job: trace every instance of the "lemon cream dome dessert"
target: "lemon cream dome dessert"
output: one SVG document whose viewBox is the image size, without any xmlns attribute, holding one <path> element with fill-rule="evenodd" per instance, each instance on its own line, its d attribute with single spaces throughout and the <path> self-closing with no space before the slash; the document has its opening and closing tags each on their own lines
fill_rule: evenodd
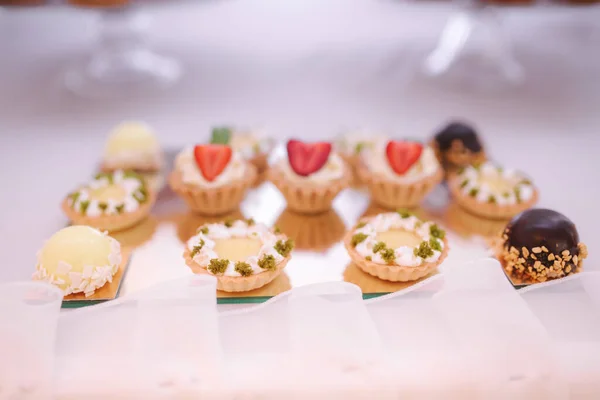
<svg viewBox="0 0 600 400">
<path fill-rule="evenodd" d="M 132 170 L 140 172 L 157 172 L 163 167 L 163 154 L 159 143 L 154 133 L 148 125 L 140 122 L 124 122 L 119 125 L 110 133 L 105 147 L 102 165 L 102 169 L 106 171 L 111 171 L 119 169 Z"/>
<path fill-rule="evenodd" d="M 147 186 L 145 180 L 135 172 L 118 170 L 114 172 L 100 173 L 91 181 L 72 192 L 64 200 L 62 206 L 63 212 L 73 223 L 92 226 L 102 230 L 116 231 L 128 228 L 137 224 L 147 217 L 155 201 L 155 192 Z"/>
<path fill-rule="evenodd" d="M 417 142 L 392 140 L 377 145 L 371 150 L 365 151 L 361 156 L 361 161 L 358 172 L 362 180 L 368 187 L 374 202 L 389 209 L 416 207 L 423 199 L 443 179 L 443 171 L 432 148 Z"/>
<path fill-rule="evenodd" d="M 320 213 L 331 209 L 332 203 L 341 190 L 349 186 L 351 174 L 347 165 L 337 153 L 332 152 L 332 144 L 327 142 L 307 143 L 296 140 L 290 140 L 287 144 L 287 156 L 279 161 L 269 172 L 269 178 L 285 197 L 289 209 L 296 212 L 310 214 Z"/>
<path fill-rule="evenodd" d="M 242 201 L 247 190 L 254 182 L 256 178 L 256 168 L 242 157 L 240 153 L 233 150 L 231 146 L 222 144 L 203 144 L 185 149 L 176 157 L 174 170 L 169 177 L 169 183 L 171 187 L 187 204 L 192 211 L 209 216 L 226 214 L 236 209 Z"/>
<path fill-rule="evenodd" d="M 451 178 L 449 182 L 449 187 L 455 201 L 467 211 L 488 218 L 510 218 L 531 207 L 537 202 L 538 193 L 532 182 L 522 173 L 516 170 L 503 168 L 490 162 L 487 162 L 478 166 L 468 166 Z"/>
<path fill-rule="evenodd" d="M 227 221 L 220 223 L 207 224 L 200 227 L 196 235 L 189 239 L 184 254 L 186 262 L 194 272 L 213 275 L 218 279 L 217 288 L 222 291 L 233 292 L 248 291 L 264 286 L 277 277 L 290 259 L 294 243 L 284 235 L 269 229 L 264 224 L 256 223 L 252 219 L 244 220 Z"/>
<path fill-rule="evenodd" d="M 111 282 L 122 261 L 121 247 L 118 241 L 104 233 L 91 227 L 75 225 L 62 229 L 48 239 L 38 254 L 37 264 L 33 279 L 47 282 L 58 287 L 67 295 L 77 293 L 84 293 L 86 297 L 91 296 L 95 291 L 107 283 Z"/>
<path fill-rule="evenodd" d="M 445 231 L 432 222 L 424 221 L 407 211 L 400 211 L 380 214 L 362 219 L 354 228 L 347 233 L 344 242 L 347 250 L 353 262 L 364 271 L 383 280 L 394 281 L 412 281 L 426 276 L 435 271 L 448 254 L 448 244 L 446 238 Z"/>
</svg>

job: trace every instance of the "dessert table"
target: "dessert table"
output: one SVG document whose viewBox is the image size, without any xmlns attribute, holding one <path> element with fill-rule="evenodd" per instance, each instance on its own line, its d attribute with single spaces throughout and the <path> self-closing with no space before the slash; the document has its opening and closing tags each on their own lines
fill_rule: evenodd
<svg viewBox="0 0 600 400">
<path fill-rule="evenodd" d="M 467 119 L 477 127 L 493 159 L 527 172 L 540 189 L 540 206 L 558 210 L 573 220 L 590 251 L 584 273 L 560 282 L 514 291 L 495 261 L 485 260 L 486 251 L 462 251 L 451 267 L 401 293 L 364 301 L 356 285 L 310 280 L 258 307 L 214 303 L 215 281 L 192 275 L 183 262 L 164 262 L 160 252 L 149 247 L 139 252 L 144 261 L 128 271 L 120 299 L 98 306 L 59 313 L 57 294 L 44 288 L 45 309 L 0 303 L 1 332 L 12 339 L 1 343 L 0 398 L 94 398 L 308 398 L 521 398 L 592 399 L 600 397 L 600 285 L 597 199 L 600 137 L 597 133 L 600 92 L 598 40 L 581 34 L 575 25 L 581 10 L 507 12 L 507 21 L 527 77 L 521 86 L 485 93 L 434 84 L 419 74 L 417 64 L 430 49 L 451 8 L 361 1 L 353 8 L 342 8 L 342 2 L 291 2 L 285 6 L 256 1 L 162 7 L 150 36 L 154 45 L 175 55 L 185 68 L 181 82 L 171 90 L 142 97 L 95 100 L 78 99 L 62 87 L 63 69 L 92 43 L 94 15 L 64 8 L 0 12 L 0 117 L 0 168 L 5 186 L 0 195 L 1 282 L 30 281 L 37 252 L 44 240 L 67 223 L 58 207 L 64 195 L 95 171 L 108 130 L 122 119 L 139 118 L 154 126 L 165 149 L 174 150 L 207 138 L 211 126 L 222 123 L 263 124 L 280 140 L 296 136 L 308 140 L 334 136 L 344 128 L 368 127 L 425 141 L 451 118 Z M 369 208 L 368 199 L 348 193 L 334 205 L 347 227 Z M 269 224 L 285 208 L 282 200 L 268 183 L 258 189 L 272 194 L 274 211 L 256 217 Z M 345 265 L 349 260 L 341 248 L 334 248 L 320 261 L 326 277 L 332 261 Z M 0 299 L 19 298 L 23 287 L 7 286 Z M 159 218 L 184 204 L 172 202 L 153 211 Z M 172 235 L 177 226 L 162 224 L 163 233 Z M 255 213 L 265 209 L 255 204 L 241 211 Z M 222 20 L 235 27 L 224 31 Z"/>
</svg>

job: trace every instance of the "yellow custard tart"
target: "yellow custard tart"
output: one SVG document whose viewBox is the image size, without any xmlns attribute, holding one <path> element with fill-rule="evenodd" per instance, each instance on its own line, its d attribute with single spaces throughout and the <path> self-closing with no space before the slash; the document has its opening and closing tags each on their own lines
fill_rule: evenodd
<svg viewBox="0 0 600 400">
<path fill-rule="evenodd" d="M 88 226 L 74 226 L 63 228 L 48 239 L 38 254 L 36 269 L 32 279 L 47 282 L 61 289 L 65 295 L 84 293 L 87 298 L 104 285 L 111 282 L 122 261 L 121 247 L 118 241 L 104 233 Z"/>
<path fill-rule="evenodd" d="M 256 223 L 251 219 L 221 222 L 203 225 L 198 230 L 197 234 L 188 240 L 184 254 L 184 258 L 187 264 L 195 273 L 214 275 L 217 279 L 217 289 L 228 292 L 243 292 L 259 288 L 271 282 L 280 274 L 287 264 L 291 257 L 291 252 L 294 246 L 293 242 L 284 235 L 268 228 L 264 224 Z"/>
<path fill-rule="evenodd" d="M 111 132 L 105 146 L 102 163 L 102 170 L 108 172 L 118 170 L 133 170 L 140 173 L 153 172 L 159 171 L 164 166 L 164 159 L 163 152 L 156 136 L 150 127 L 142 122 L 128 121 L 120 124 Z"/>
<path fill-rule="evenodd" d="M 449 179 L 449 187 L 455 201 L 467 211 L 486 218 L 497 219 L 505 219 L 510 218 L 535 205 L 538 199 L 538 192 L 532 182 L 522 173 L 516 170 L 503 168 L 490 162 L 475 166 L 468 166 Z"/>
<path fill-rule="evenodd" d="M 346 235 L 344 241 L 345 246 L 353 262 L 362 270 L 381 279 L 389 281 L 411 281 L 419 279 L 434 272 L 447 256 L 449 248 L 444 230 L 438 227 L 436 223 L 421 220 L 408 211 L 400 211 L 379 214 L 375 216 L 364 218 L 352 229 Z"/>
<path fill-rule="evenodd" d="M 118 170 L 114 172 L 100 173 L 91 181 L 87 184 L 78 188 L 67 196 L 62 203 L 62 208 L 65 214 L 74 224 L 87 225 L 103 230 L 114 231 L 122 230 L 133 226 L 139 223 L 148 216 L 155 201 L 155 192 L 147 186 L 145 180 L 135 172 Z"/>
</svg>

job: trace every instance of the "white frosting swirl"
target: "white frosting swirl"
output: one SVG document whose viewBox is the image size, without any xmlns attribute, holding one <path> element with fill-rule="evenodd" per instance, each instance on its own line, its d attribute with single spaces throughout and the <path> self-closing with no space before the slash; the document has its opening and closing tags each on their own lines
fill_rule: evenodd
<svg viewBox="0 0 600 400">
<path fill-rule="evenodd" d="M 184 183 L 204 187 L 217 187 L 225 185 L 235 181 L 243 179 L 247 165 L 240 153 L 235 151 L 233 153 L 230 161 L 223 171 L 211 182 L 205 179 L 196 162 L 194 155 L 194 148 L 190 147 L 185 149 L 177 155 L 175 162 L 175 167 L 182 175 L 182 179 Z"/>
<path fill-rule="evenodd" d="M 335 141 L 334 146 L 339 153 L 351 156 L 358 155 L 364 151 L 371 150 L 379 143 L 387 142 L 386 136 L 380 133 L 362 130 L 344 133 Z"/>
<path fill-rule="evenodd" d="M 261 154 L 267 154 L 273 149 L 274 141 L 270 138 L 261 130 L 242 129 L 237 128 L 233 130 L 229 143 L 233 150 L 239 152 L 245 160 L 251 159 Z"/>
<path fill-rule="evenodd" d="M 424 179 L 437 173 L 440 168 L 441 168 L 433 150 L 430 146 L 424 146 L 423 150 L 419 159 L 411 166 L 407 172 L 402 175 L 398 175 L 392 168 L 389 163 L 386 153 L 387 142 L 385 143 L 379 143 L 371 150 L 367 150 L 361 153 L 361 157 L 363 162 L 370 171 L 387 179 L 401 183 L 413 183 Z"/>
<path fill-rule="evenodd" d="M 196 247 L 200 247 L 195 253 L 192 258 L 196 263 L 206 269 L 212 259 L 221 259 L 214 249 L 216 244 L 214 239 L 243 238 L 247 238 L 258 239 L 261 243 L 261 247 L 258 254 L 249 257 L 244 261 L 252 267 L 252 273 L 256 274 L 266 271 L 259 266 L 259 261 L 266 255 L 272 255 L 277 265 L 285 259 L 275 248 L 277 242 L 286 240 L 286 236 L 274 234 L 266 225 L 258 223 L 248 224 L 248 221 L 236 220 L 229 228 L 222 223 L 207 224 L 202 227 L 209 230 L 204 234 L 200 229 L 197 234 L 188 240 L 187 247 L 191 253 Z M 243 276 L 235 270 L 235 262 L 230 260 L 227 268 L 223 274 L 225 276 Z M 207 269 L 208 272 L 212 274 L 211 270 Z"/>
<path fill-rule="evenodd" d="M 344 175 L 345 169 L 346 167 L 344 161 L 336 153 L 331 152 L 325 165 L 319 170 L 307 176 L 301 176 L 295 173 L 290 164 L 288 156 L 280 160 L 277 165 L 283 172 L 287 179 L 298 182 L 305 182 L 317 184 L 326 184 L 334 180 L 341 179 Z"/>
<path fill-rule="evenodd" d="M 527 202 L 534 196 L 535 188 L 525 175 L 518 171 L 513 169 L 503 169 L 489 161 L 476 168 L 472 166 L 467 167 L 457 177 L 460 183 L 462 193 L 467 196 L 473 196 L 478 202 L 488 203 L 493 197 L 493 202 L 499 205 L 512 205 L 523 202 Z M 502 186 L 495 185 L 493 182 L 501 182 Z"/>
<path fill-rule="evenodd" d="M 378 241 L 376 237 L 378 233 L 393 230 L 404 230 L 413 233 L 423 241 L 429 242 L 430 240 L 434 240 L 439 244 L 439 248 L 443 250 L 444 246 L 443 240 L 433 237 L 431 233 L 431 227 L 436 224 L 432 222 L 424 222 L 414 216 L 409 216 L 404 218 L 397 212 L 379 214 L 367 221 L 364 226 L 353 231 L 353 234 L 363 234 L 367 236 L 366 239 L 356 245 L 355 249 L 362 257 L 370 257 L 371 261 L 376 263 L 390 265 L 382 256 L 381 252 L 374 252 L 373 248 Z M 415 247 L 406 246 L 402 246 L 394 249 L 395 256 L 394 265 L 409 267 L 416 267 L 426 262 L 435 262 L 440 258 L 442 251 L 433 249 L 433 254 L 427 258 L 423 258 L 415 254 Z"/>
</svg>

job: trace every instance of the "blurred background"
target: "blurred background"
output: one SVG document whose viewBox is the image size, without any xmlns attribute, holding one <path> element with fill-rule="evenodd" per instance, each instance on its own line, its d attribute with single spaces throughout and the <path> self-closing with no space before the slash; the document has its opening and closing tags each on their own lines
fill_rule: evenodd
<svg viewBox="0 0 600 400">
<path fill-rule="evenodd" d="M 208 138 L 211 126 L 219 124 L 262 125 L 276 138 L 299 137 L 307 140 L 333 137 L 346 128 L 371 128 L 396 136 L 426 139 L 450 119 L 459 118 L 472 122 L 486 141 L 493 157 L 529 173 L 542 187 L 543 204 L 566 212 L 576 197 L 585 213 L 573 217 L 576 223 L 593 216 L 598 190 L 590 181 L 598 178 L 595 150 L 599 149 L 600 59 L 600 7 L 592 3 L 513 0 L 488 3 L 465 1 L 311 0 L 144 0 L 3 1 L 0 10 L 0 169 L 3 179 L 0 236 L 7 242 L 0 245 L 1 257 L 8 265 L 23 264 L 23 268 L 3 268 L 0 278 L 9 279 L 28 277 L 35 259 L 31 249 L 65 223 L 57 206 L 75 183 L 84 181 L 96 167 L 108 130 L 124 119 L 142 119 L 154 127 L 165 147 L 175 149 Z M 581 236 L 592 235 L 596 226 L 582 226 Z M 24 253 L 23 242 L 32 243 Z"/>
</svg>

